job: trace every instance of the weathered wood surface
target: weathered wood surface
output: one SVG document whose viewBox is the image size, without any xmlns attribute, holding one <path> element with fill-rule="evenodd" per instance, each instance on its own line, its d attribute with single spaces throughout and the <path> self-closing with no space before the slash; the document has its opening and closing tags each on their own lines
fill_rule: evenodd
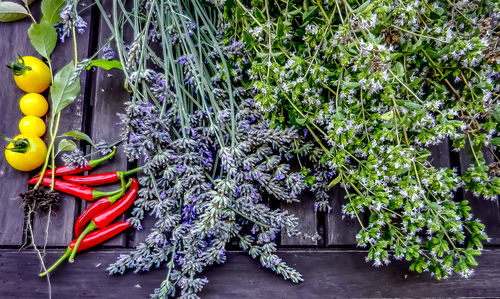
<svg viewBox="0 0 500 299">
<path fill-rule="evenodd" d="M 241 252 L 229 252 L 228 264 L 211 268 L 207 273 L 210 282 L 202 293 L 203 298 L 321 298 L 344 297 L 458 297 L 500 297 L 500 248 L 487 251 L 478 259 L 479 265 L 474 276 L 468 280 L 461 280 L 457 277 L 438 282 L 426 274 L 419 275 L 409 272 L 407 263 L 398 262 L 389 267 L 375 268 L 364 262 L 366 252 L 354 250 L 355 236 L 360 227 L 356 219 L 342 219 L 341 208 L 347 202 L 339 185 L 332 192 L 332 211 L 328 214 L 314 212 L 314 197 L 305 194 L 302 202 L 280 206 L 301 217 L 300 229 L 309 234 L 319 233 L 324 239 L 317 243 L 302 239 L 281 237 L 281 245 L 287 247 L 348 247 L 352 250 L 326 249 L 312 249 L 304 250 L 282 249 L 281 257 L 304 274 L 305 284 L 294 285 L 284 281 Z M 127 274 L 123 277 L 109 276 L 103 269 L 120 254 L 130 251 L 116 247 L 133 247 L 146 237 L 155 220 L 150 216 L 143 224 L 144 230 L 136 232 L 132 230 L 104 244 L 100 249 L 80 255 L 74 265 L 59 268 L 52 278 L 54 298 L 144 298 L 158 286 L 165 275 L 164 269 L 138 275 Z M 19 248 L 23 243 L 24 215 L 18 195 L 26 190 L 28 174 L 13 170 L 1 157 L 0 166 L 0 249 L 0 294 L 0 298 L 30 298 L 47 295 L 46 280 L 37 278 L 39 263 L 33 251 L 19 251 L 10 248 Z M 78 129 L 87 133 L 97 141 L 102 138 L 109 142 L 118 140 L 117 113 L 123 112 L 123 102 L 129 98 L 123 87 L 123 81 L 118 71 L 94 70 L 81 77 L 82 91 L 79 97 L 63 114 L 60 132 Z M 81 200 L 63 195 L 60 210 L 52 214 L 47 242 L 48 246 L 63 247 L 73 238 L 73 225 L 76 215 L 89 205 Z M 0 72 L 2 111 L 0 122 L 0 132 L 12 137 L 18 133 L 17 124 L 22 116 L 17 103 L 23 92 L 17 88 L 10 73 L 6 69 Z M 0 23 L 0 67 L 13 59 L 16 53 L 37 56 L 25 33 L 31 21 L 27 20 L 8 24 Z M 78 35 L 78 51 L 80 60 L 101 46 L 108 37 L 107 27 L 95 7 L 85 11 L 83 15 L 89 25 L 86 35 Z M 469 199 L 475 215 L 485 223 L 493 244 L 500 244 L 500 211 L 498 201 L 486 201 L 458 192 L 456 200 Z M 471 163 L 466 151 L 450 156 L 449 145 L 446 141 L 440 145 L 431 148 L 433 165 L 437 167 L 457 167 L 462 174 Z M 73 59 L 73 43 L 58 44 L 54 61 L 56 70 Z M 37 244 L 44 244 L 47 217 L 37 213 L 33 221 Z M 93 173 L 125 169 L 128 165 L 122 153 L 111 162 L 105 164 Z M 47 262 L 52 262 L 63 252 L 59 249 L 48 249 Z M 32 7 L 36 16 L 39 12 L 39 2 Z M 115 249 L 102 249 L 111 246 Z"/>
<path fill-rule="evenodd" d="M 124 107 L 123 103 L 129 99 L 130 95 L 124 88 L 124 80 L 120 70 L 115 70 L 106 71 L 100 68 L 96 68 L 93 73 L 92 97 L 90 103 L 91 118 L 89 132 L 90 137 L 96 142 L 103 140 L 110 144 L 116 142 L 119 138 L 119 132 L 120 130 L 118 113 L 124 113 Z M 115 171 L 123 171 L 127 169 L 127 159 L 125 155 L 120 153 L 121 149 L 119 147 L 119 153 L 110 161 L 104 164 L 92 173 L 101 173 Z M 110 30 L 100 15 L 97 21 L 98 39 L 96 50 L 105 45 L 106 41 L 110 36 Z M 105 246 L 125 246 L 126 238 L 126 234 L 121 234 L 118 238 L 105 242 Z M 99 187 L 99 190 L 115 190 L 119 188 L 119 184 L 115 184 L 104 187 Z M 124 221 L 126 216 L 120 216 L 118 221 Z M 112 2 L 108 1 L 105 5 L 111 7 Z M 89 204 L 82 205 L 82 209 L 86 208 Z"/>
<path fill-rule="evenodd" d="M 403 262 L 397 262 L 387 267 L 376 268 L 364 262 L 366 252 L 350 250 L 281 250 L 280 255 L 284 261 L 295 267 L 303 274 L 305 282 L 296 285 L 282 279 L 269 270 L 263 268 L 243 252 L 229 252 L 227 264 L 214 266 L 205 273 L 210 282 L 201 293 L 202 298 L 309 298 L 424 297 L 486 297 L 491 298 L 500 296 L 500 277 L 497 272 L 500 267 L 500 250 L 486 250 L 478 260 L 479 264 L 473 276 L 466 281 L 456 276 L 438 282 L 427 274 L 416 274 L 407 270 L 408 265 Z M 154 288 L 159 286 L 166 273 L 166 269 L 156 269 L 146 273 L 137 274 L 127 273 L 123 276 L 108 276 L 105 269 L 123 250 L 107 250 L 101 249 L 79 255 L 71 267 L 63 265 L 51 275 L 53 298 L 147 298 Z M 0 293 L 4 299 L 17 298 L 45 298 L 47 294 L 46 280 L 35 276 L 40 267 L 33 251 L 2 250 L 0 254 L 0 266 L 2 270 L 0 277 Z M 63 251 L 51 250 L 46 254 L 49 261 L 55 260 Z"/>
<path fill-rule="evenodd" d="M 7 25 L 0 22 L 0 82 L 2 82 L 2 88 L 0 88 L 1 115 L 0 120 L 0 133 L 13 137 L 17 135 L 19 131 L 17 125 L 23 115 L 19 108 L 18 101 L 25 94 L 16 85 L 12 77 L 12 73 L 4 66 L 15 59 L 17 53 L 22 53 L 28 55 L 35 55 L 35 51 L 31 46 L 28 38 L 26 34 L 14 34 L 17 32 L 26 32 L 30 22 L 28 20 Z M 18 195 L 24 191 L 27 187 L 28 174 L 17 171 L 10 167 L 5 161 L 3 151 L 1 151 L 0 174 L 1 205 L 0 212 L 0 245 L 19 245 L 22 243 L 24 220 L 24 213 L 21 202 Z M 2 139 L 2 150 L 6 144 Z"/>
<path fill-rule="evenodd" d="M 73 238 L 73 223 L 78 212 L 79 207 L 82 200 L 69 195 L 61 194 L 61 204 L 58 210 L 52 212 L 49 219 L 48 214 L 37 210 L 33 222 L 33 226 L 35 241 L 38 245 L 47 243 L 48 246 L 66 246 Z M 87 79 L 84 73 L 80 78 L 81 90 L 80 94 L 70 106 L 63 110 L 59 127 L 58 136 L 65 132 L 76 130 L 81 131 L 85 131 L 83 125 L 83 113 L 86 103 L 90 97 L 86 88 Z M 65 43 L 59 43 L 53 53 L 53 66 L 55 71 L 60 69 L 70 62 L 75 60 L 72 39 L 68 38 Z M 79 60 L 89 56 L 90 31 L 87 30 L 85 33 L 77 35 L 77 51 Z M 92 24 L 90 10 L 86 10 L 80 15 L 88 24 Z M 27 39 L 26 34 L 19 33 Z M 34 12 L 39 13 L 38 7 Z M 56 162 L 62 163 L 60 158 Z M 81 3 L 90 3 L 87 0 Z M 45 138 L 47 144 L 49 139 Z M 77 144 L 80 143 L 75 140 Z"/>
</svg>

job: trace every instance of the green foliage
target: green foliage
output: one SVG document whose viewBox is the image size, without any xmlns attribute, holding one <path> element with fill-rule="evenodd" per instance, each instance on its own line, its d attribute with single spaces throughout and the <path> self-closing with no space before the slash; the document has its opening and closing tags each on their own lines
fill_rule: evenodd
<svg viewBox="0 0 500 299">
<path fill-rule="evenodd" d="M 72 130 L 74 131 L 69 131 L 61 135 L 66 136 L 70 136 L 80 140 L 84 140 L 94 147 L 95 147 L 95 145 L 91 138 L 87 134 L 77 130 Z"/>
<path fill-rule="evenodd" d="M 72 151 L 76 149 L 77 148 L 76 144 L 72 140 L 67 139 L 63 139 L 58 142 L 57 150 L 56 155 L 63 151 Z"/>
<path fill-rule="evenodd" d="M 88 66 L 86 67 L 87 71 L 93 67 L 98 67 L 102 68 L 106 70 L 109 70 L 114 68 L 122 70 L 123 69 L 120 61 L 118 60 L 95 59 L 91 60 L 90 59 Z"/>
<path fill-rule="evenodd" d="M 24 18 L 29 15 L 28 11 L 21 5 L 17 3 L 8 1 L 4 1 L 6 2 L 0 2 L 0 22 L 12 22 L 23 19 Z"/>
<path fill-rule="evenodd" d="M 226 2 L 224 16 L 228 24 L 227 45 L 238 39 L 244 41 L 249 55 L 249 62 L 241 65 L 241 72 L 248 74 L 245 85 L 254 92 L 254 97 L 270 120 L 282 128 L 295 126 L 311 133 L 297 140 L 297 149 L 307 148 L 307 153 L 299 149 L 301 165 L 309 165 L 310 171 L 302 170 L 304 176 L 316 178 L 308 181 L 317 195 L 319 209 L 328 210 L 327 189 L 339 184 L 345 189 L 349 202 L 343 208 L 343 214 L 359 220 L 362 228 L 356 237 L 359 246 L 369 248 L 367 259 L 377 266 L 390 263 L 390 257 L 411 262 L 410 270 L 419 272 L 430 271 L 438 280 L 455 272 L 468 277 L 476 263 L 473 256 L 478 255 L 486 236 L 483 225 L 473 218 L 467 201 L 455 202 L 453 197 L 459 188 L 486 199 L 496 200 L 500 191 L 500 179 L 490 174 L 499 174 L 496 148 L 500 143 L 497 131 L 500 109 L 497 102 L 499 89 L 499 67 L 498 30 L 492 27 L 488 16 L 498 14 L 496 10 L 489 12 L 487 4 L 476 2 L 461 6 L 441 1 L 402 3 L 390 0 L 367 1 L 361 4 L 354 1 L 235 1 Z M 454 169 L 435 167 L 427 147 L 439 145 L 446 139 L 451 140 L 456 151 L 471 151 L 471 165 L 462 174 Z M 482 152 L 492 153 L 495 163 L 487 165 Z M 369 223 L 361 222 L 361 213 L 369 216 Z"/>
<path fill-rule="evenodd" d="M 57 22 L 61 20 L 60 14 L 61 10 L 66 4 L 67 3 L 63 0 L 43 0 L 41 4 L 41 8 L 43 16 L 41 22 L 45 21 L 52 25 L 57 23 Z"/>
<path fill-rule="evenodd" d="M 65 66 L 54 76 L 54 80 L 50 88 L 51 112 L 53 116 L 60 112 L 66 107 L 73 102 L 78 95 L 80 91 L 80 84 L 79 80 L 69 80 L 73 77 L 75 69 L 73 61 L 72 61 Z"/>
<path fill-rule="evenodd" d="M 30 41 L 32 45 L 39 54 L 46 58 L 49 58 L 55 47 L 57 42 L 57 34 L 55 29 L 50 23 L 43 21 L 39 24 L 33 22 L 28 30 L 28 34 Z"/>
</svg>

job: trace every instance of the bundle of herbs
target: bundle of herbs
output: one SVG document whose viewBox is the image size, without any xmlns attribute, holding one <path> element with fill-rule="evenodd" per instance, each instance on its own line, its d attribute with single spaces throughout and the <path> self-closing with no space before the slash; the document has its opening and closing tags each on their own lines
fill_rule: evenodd
<svg viewBox="0 0 500 299">
<path fill-rule="evenodd" d="M 497 123 L 500 118 L 499 95 L 499 58 L 498 3 L 486 1 L 416 1 L 404 2 L 388 0 L 359 2 L 353 0 L 331 1 L 229 0 L 225 2 L 226 44 L 243 43 L 251 54 L 249 63 L 240 65 L 240 72 L 247 75 L 242 81 L 251 89 L 259 109 L 277 126 L 284 128 L 296 127 L 309 136 L 295 147 L 304 167 L 302 172 L 317 195 L 317 210 L 329 210 L 327 189 L 339 183 L 347 193 L 348 202 L 343 208 L 344 215 L 358 219 L 362 229 L 355 236 L 359 246 L 369 248 L 367 259 L 377 266 L 390 263 L 391 258 L 411 261 L 410 269 L 418 272 L 427 271 L 439 279 L 456 272 L 469 277 L 486 239 L 485 226 L 471 214 L 468 201 L 455 202 L 454 197 L 460 188 L 474 195 L 475 199 L 497 200 L 500 189 L 497 167 L 499 160 L 495 150 L 500 141 L 497 135 Z M 472 162 L 461 175 L 456 169 L 434 167 L 430 162 L 432 158 L 428 147 L 452 140 L 454 150 L 471 152 Z M 483 152 L 493 157 L 496 162 L 487 166 Z M 369 216 L 369 222 L 362 222 L 362 214 Z"/>
<path fill-rule="evenodd" d="M 156 221 L 148 236 L 129 254 L 120 256 L 108 269 L 112 273 L 123 273 L 127 268 L 142 272 L 166 263 L 167 271 L 165 279 L 159 288 L 155 290 L 153 297 L 178 296 L 182 298 L 195 298 L 207 281 L 200 273 L 210 264 L 226 262 L 226 246 L 234 239 L 252 258 L 258 258 L 263 266 L 294 282 L 302 281 L 301 275 L 289 266 L 276 255 L 277 246 L 275 240 L 278 234 L 315 238 L 301 234 L 297 229 L 297 218 L 285 211 L 270 208 L 268 200 L 295 201 L 305 186 L 304 176 L 291 170 L 287 160 L 291 158 L 293 141 L 298 136 L 295 129 L 272 128 L 271 124 L 257 108 L 255 101 L 230 70 L 232 64 L 248 60 L 244 48 L 223 47 L 223 32 L 220 7 L 203 5 L 198 1 L 134 1 L 128 8 L 120 1 L 114 1 L 108 11 L 100 1 L 95 1 L 112 33 L 131 97 L 121 117 L 124 151 L 130 161 L 138 161 L 142 168 L 139 180 L 141 188 L 130 221 L 139 230 L 144 216 L 152 215 Z"/>
</svg>

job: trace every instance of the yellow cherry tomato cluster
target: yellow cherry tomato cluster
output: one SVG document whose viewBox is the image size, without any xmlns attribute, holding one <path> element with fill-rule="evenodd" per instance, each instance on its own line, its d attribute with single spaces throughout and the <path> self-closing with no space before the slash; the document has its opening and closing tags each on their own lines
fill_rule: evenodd
<svg viewBox="0 0 500 299">
<path fill-rule="evenodd" d="M 30 171 L 35 169 L 43 164 L 45 160 L 47 152 L 47 148 L 45 143 L 40 137 L 44 135 L 46 130 L 46 126 L 42 118 L 48 111 L 48 103 L 44 96 L 40 94 L 48 88 L 51 82 L 51 74 L 50 70 L 46 64 L 38 58 L 30 56 L 19 57 L 16 62 L 11 63 L 9 66 L 13 72 L 16 85 L 22 90 L 28 93 L 19 100 L 19 108 L 25 116 L 20 121 L 18 126 L 21 134 L 15 136 L 5 149 L 5 157 L 8 163 L 14 168 L 21 171 Z"/>
</svg>

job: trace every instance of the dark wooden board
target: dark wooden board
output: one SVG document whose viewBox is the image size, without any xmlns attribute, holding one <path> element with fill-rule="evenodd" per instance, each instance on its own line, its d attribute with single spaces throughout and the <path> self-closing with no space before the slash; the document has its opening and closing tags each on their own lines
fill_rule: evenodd
<svg viewBox="0 0 500 299">
<path fill-rule="evenodd" d="M 48 214 L 38 211 L 34 218 L 33 226 L 36 245 L 44 244 L 47 240 L 47 245 L 52 246 L 66 246 L 73 238 L 73 226 L 76 215 L 78 211 L 80 199 L 62 193 L 60 198 L 61 202 L 60 207 L 57 211 L 52 212 L 50 216 L 50 223 L 48 223 Z M 80 83 L 81 89 L 80 93 L 73 103 L 63 110 L 59 127 L 58 135 L 73 130 L 83 131 L 83 112 L 85 104 L 86 93 L 86 77 L 84 72 L 80 77 Z M 55 73 L 67 64 L 75 60 L 73 42 L 72 37 L 66 39 L 65 43 L 59 42 L 52 56 L 54 72 Z M 77 34 L 77 41 L 78 61 L 88 57 L 89 53 L 90 35 L 90 31 L 88 28 L 84 34 Z M 91 17 L 90 10 L 86 10 L 80 15 L 89 24 L 91 24 Z M 63 165 L 59 158 L 56 162 L 57 165 Z M 47 136 L 46 142 L 50 141 Z M 57 147 L 58 139 L 56 142 L 56 151 Z M 81 1 L 87 3 L 90 1 Z M 48 235 L 45 234 L 48 230 Z"/>
<path fill-rule="evenodd" d="M 455 275 L 445 280 L 437 281 L 428 274 L 418 274 L 408 271 L 408 265 L 403 262 L 395 262 L 388 267 L 375 268 L 363 260 L 367 252 L 350 250 L 282 250 L 279 256 L 303 274 L 305 282 L 300 284 L 293 284 L 283 280 L 271 271 L 262 267 L 243 252 L 229 252 L 227 264 L 214 266 L 205 273 L 210 281 L 201 294 L 202 298 L 312 298 L 409 297 L 500 297 L 500 277 L 497 272 L 500 267 L 500 249 L 484 251 L 478 259 L 479 265 L 475 270 L 475 274 L 466 280 Z M 74 264 L 63 263 L 51 276 L 53 298 L 147 298 L 154 288 L 158 287 L 166 274 L 166 268 L 154 269 L 150 272 L 138 274 L 127 273 L 123 276 L 109 276 L 104 269 L 120 254 L 128 250 L 97 250 L 78 255 Z M 39 269 L 38 261 L 33 251 L 0 250 L 0 265 L 2 272 L 0 279 L 0 294 L 2 298 L 47 298 L 46 280 L 35 276 Z M 51 262 L 61 254 L 62 250 L 48 250 L 47 259 Z"/>
<path fill-rule="evenodd" d="M 102 139 L 111 144 L 118 140 L 120 130 L 118 113 L 124 113 L 124 102 L 128 101 L 130 97 L 129 93 L 124 88 L 124 77 L 121 70 L 114 69 L 109 71 L 98 68 L 94 70 L 91 102 L 92 116 L 89 134 L 94 141 L 98 142 Z M 92 172 L 93 174 L 114 171 L 122 171 L 127 169 L 127 159 L 120 146 L 117 153 L 112 161 L 103 164 L 97 169 Z M 110 32 L 101 15 L 98 26 L 98 48 L 100 48 L 110 36 Z M 106 246 L 125 246 L 126 240 L 126 234 L 121 234 L 119 238 L 115 238 L 105 243 Z M 119 184 L 112 185 L 98 188 L 100 190 L 115 190 L 119 188 Z M 121 216 L 118 221 L 123 221 L 126 216 Z M 112 2 L 108 2 L 106 5 L 110 6 Z M 83 208 L 90 204 L 83 204 Z"/>
<path fill-rule="evenodd" d="M 354 246 L 356 243 L 355 236 L 361 228 L 361 227 L 357 218 L 343 217 L 342 212 L 342 206 L 348 203 L 348 199 L 344 198 L 345 192 L 343 188 L 339 185 L 338 185 L 333 188 L 333 193 L 331 203 L 332 208 L 326 219 L 326 223 L 327 245 L 331 246 L 344 245 L 350 245 Z M 359 215 L 362 222 L 363 220 L 363 215 Z"/>
<path fill-rule="evenodd" d="M 314 206 L 315 200 L 313 194 L 303 194 L 300 198 L 300 202 L 294 203 L 282 203 L 281 208 L 288 211 L 293 214 L 299 218 L 299 224 L 298 229 L 303 233 L 310 235 L 314 235 L 317 231 L 317 215 L 314 210 Z M 318 242 L 314 241 L 310 239 L 305 239 L 302 237 L 289 237 L 285 234 L 282 233 L 281 238 L 281 245 L 286 246 L 310 246 L 317 245 Z"/>
<path fill-rule="evenodd" d="M 23 116 L 19 108 L 18 101 L 25 93 L 16 86 L 12 74 L 5 66 L 16 58 L 17 53 L 24 55 L 30 55 L 35 56 L 36 52 L 31 46 L 27 34 L 27 29 L 30 25 L 30 21 L 28 19 L 13 23 L 0 23 L 0 82 L 2 82 L 2 88 L 0 88 L 0 97 L 2 117 L 0 117 L 0 133 L 10 137 L 13 137 L 19 134 L 18 123 Z M 24 214 L 21 201 L 17 195 L 24 192 L 27 188 L 28 173 L 20 172 L 10 167 L 5 160 L 3 150 L 2 150 L 0 159 L 0 188 L 1 192 L 0 201 L 0 244 L 5 245 L 21 245 L 23 236 Z M 7 144 L 4 140 L 0 140 L 1 148 L 5 147 Z M 7 41 L 4 37 L 9 37 Z"/>
</svg>

